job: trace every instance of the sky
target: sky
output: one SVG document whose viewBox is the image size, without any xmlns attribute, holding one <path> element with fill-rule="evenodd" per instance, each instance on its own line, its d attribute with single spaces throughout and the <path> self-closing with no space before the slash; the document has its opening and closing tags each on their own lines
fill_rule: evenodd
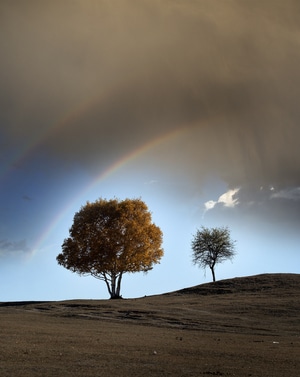
<svg viewBox="0 0 300 377">
<path fill-rule="evenodd" d="M 201 226 L 212 227 L 227 226 L 236 245 L 236 258 L 216 266 L 216 279 L 223 279 L 267 273 L 300 273 L 300 154 L 299 149 L 300 127 L 300 3 L 296 0 L 227 0 L 114 0 L 28 0 L 20 1 L 0 0 L 0 7 L 0 238 L 0 301 L 91 299 L 105 299 L 109 297 L 104 283 L 91 277 L 82 277 L 59 266 L 56 261 L 64 239 L 68 237 L 74 214 L 87 202 L 101 198 L 141 198 L 151 211 L 153 221 L 163 232 L 164 258 L 148 273 L 125 274 L 120 292 L 125 299 L 163 293 L 212 281 L 210 271 L 202 270 L 192 264 L 191 240 Z"/>
</svg>

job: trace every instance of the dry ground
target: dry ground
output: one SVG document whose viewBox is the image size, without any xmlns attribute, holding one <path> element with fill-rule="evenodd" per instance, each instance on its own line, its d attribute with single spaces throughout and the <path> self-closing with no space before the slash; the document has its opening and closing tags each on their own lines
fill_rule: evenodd
<svg viewBox="0 0 300 377">
<path fill-rule="evenodd" d="M 163 295 L 124 300 L 83 300 L 56 302 L 28 302 L 0 303 L 0 377 L 35 376 L 93 377 L 100 376 L 144 376 L 231 376 L 300 377 L 300 274 L 267 274 L 243 278 L 237 278 L 199 286 Z"/>
</svg>

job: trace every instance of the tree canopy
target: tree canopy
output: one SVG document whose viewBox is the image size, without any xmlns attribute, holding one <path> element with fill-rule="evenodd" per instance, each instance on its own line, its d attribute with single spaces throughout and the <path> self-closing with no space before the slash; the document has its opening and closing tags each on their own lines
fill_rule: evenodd
<svg viewBox="0 0 300 377">
<path fill-rule="evenodd" d="M 141 199 L 126 199 L 121 201 L 117 199 L 106 200 L 101 198 L 93 203 L 88 202 L 75 214 L 73 222 L 69 232 L 70 237 L 65 239 L 62 245 L 62 252 L 57 257 L 58 263 L 71 271 L 84 275 L 90 275 L 105 282 L 111 298 L 120 298 L 121 281 L 123 274 L 129 272 L 147 272 L 152 269 L 154 264 L 158 263 L 163 255 L 162 242 L 162 230 L 152 222 L 151 214 L 146 204 Z"/>
<path fill-rule="evenodd" d="M 192 243 L 193 257 L 193 263 L 204 269 L 207 267 L 209 267 L 212 273 L 213 281 L 216 281 L 215 274 L 215 265 L 224 261 L 228 259 L 232 259 L 235 254 L 235 241 L 232 241 L 230 237 L 230 230 L 226 227 L 221 227 L 211 228 L 211 229 L 202 226 L 201 230 L 197 230 L 196 234 L 193 237 Z"/>
</svg>

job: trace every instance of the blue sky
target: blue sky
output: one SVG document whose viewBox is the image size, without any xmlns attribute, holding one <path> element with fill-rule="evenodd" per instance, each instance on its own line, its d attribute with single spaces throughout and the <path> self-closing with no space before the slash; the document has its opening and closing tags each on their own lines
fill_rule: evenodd
<svg viewBox="0 0 300 377">
<path fill-rule="evenodd" d="M 125 275 L 122 287 L 123 297 L 135 297 L 161 293 L 211 281 L 210 271 L 204 271 L 191 264 L 191 243 L 194 232 L 202 226 L 228 226 L 236 243 L 237 254 L 234 259 L 217 266 L 215 276 L 219 279 L 273 272 L 299 273 L 300 155 L 298 150 L 300 110 L 298 104 L 300 81 L 299 22 L 295 3 L 289 0 L 282 6 L 266 1 L 250 5 L 236 1 L 220 3 L 214 1 L 184 2 L 122 1 L 116 6 L 104 1 L 45 1 L 42 6 L 38 1 L 27 1 L 17 4 L 2 0 L 0 7 L 0 44 L 3 58 L 0 63 L 0 145 L 0 261 L 1 301 L 30 300 L 59 300 L 77 298 L 108 298 L 105 284 L 91 277 L 80 277 L 57 265 L 56 258 L 76 212 L 84 203 L 100 198 L 141 198 L 148 206 L 154 221 L 163 231 L 165 255 L 149 274 Z"/>
</svg>

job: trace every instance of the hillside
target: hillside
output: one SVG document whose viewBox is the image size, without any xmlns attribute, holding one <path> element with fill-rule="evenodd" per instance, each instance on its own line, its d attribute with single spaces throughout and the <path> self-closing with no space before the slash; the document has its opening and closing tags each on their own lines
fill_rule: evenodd
<svg viewBox="0 0 300 377">
<path fill-rule="evenodd" d="M 266 290 L 275 293 L 284 290 L 290 290 L 292 291 L 300 289 L 300 274 L 287 274 L 279 273 L 277 274 L 264 274 L 252 276 L 229 279 L 217 281 L 213 283 L 208 283 L 176 291 L 180 294 L 197 294 L 201 295 L 234 293 L 257 292 L 265 293 Z"/>
<path fill-rule="evenodd" d="M 57 302 L 34 302 L 0 303 L 1 334 L 0 369 L 1 376 L 108 376 L 199 376 L 203 375 L 297 377 L 300 366 L 300 274 L 264 274 L 255 276 L 230 279 L 196 286 L 165 294 L 134 299 L 114 300 L 73 300 Z"/>
</svg>

